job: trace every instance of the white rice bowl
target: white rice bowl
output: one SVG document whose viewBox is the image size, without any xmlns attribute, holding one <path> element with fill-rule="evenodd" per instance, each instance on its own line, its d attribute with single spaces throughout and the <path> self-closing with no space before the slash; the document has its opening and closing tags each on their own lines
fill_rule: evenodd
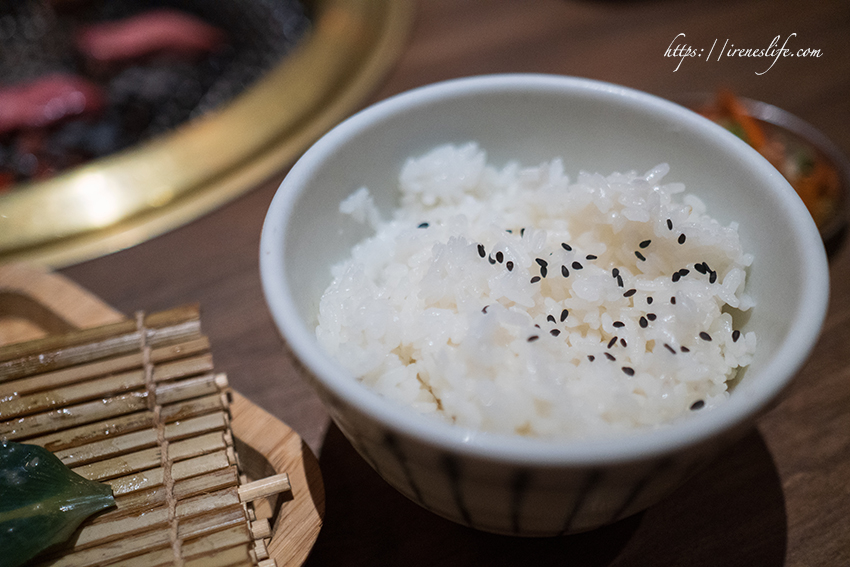
<svg viewBox="0 0 850 567">
<path fill-rule="evenodd" d="M 381 219 L 367 188 L 361 188 L 340 204 L 340 211 L 374 227 L 375 235 L 355 245 L 350 258 L 333 268 L 333 281 L 321 298 L 316 335 L 322 347 L 361 382 L 387 398 L 444 421 L 481 431 L 556 439 L 613 437 L 646 428 L 661 427 L 724 403 L 740 369 L 750 364 L 756 345 L 756 334 L 737 331 L 732 313 L 748 311 L 754 303 L 745 290 L 747 268 L 754 258 L 742 250 L 736 225 L 722 226 L 708 215 L 702 202 L 681 184 L 662 184 L 668 165 L 662 164 L 645 173 L 580 173 L 570 181 L 559 158 L 534 167 L 511 162 L 500 169 L 488 164 L 485 151 L 471 143 L 461 146 L 442 146 L 406 163 L 399 176 L 400 206 L 389 220 Z"/>
</svg>

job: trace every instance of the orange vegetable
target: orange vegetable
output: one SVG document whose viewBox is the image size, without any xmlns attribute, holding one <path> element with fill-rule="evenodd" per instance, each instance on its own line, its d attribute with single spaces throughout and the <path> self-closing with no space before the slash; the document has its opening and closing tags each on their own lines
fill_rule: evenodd
<svg viewBox="0 0 850 567">
<path fill-rule="evenodd" d="M 760 151 L 765 146 L 766 140 L 765 134 L 754 118 L 749 115 L 743 104 L 734 96 L 732 92 L 726 89 L 721 89 L 717 95 L 717 103 L 720 114 L 729 117 L 742 128 L 745 135 L 745 139 L 751 146 Z"/>
</svg>

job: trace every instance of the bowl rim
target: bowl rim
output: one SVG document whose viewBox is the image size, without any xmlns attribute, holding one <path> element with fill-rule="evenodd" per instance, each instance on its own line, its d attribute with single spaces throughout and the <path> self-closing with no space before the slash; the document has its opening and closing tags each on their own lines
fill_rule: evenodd
<svg viewBox="0 0 850 567">
<path fill-rule="evenodd" d="M 828 263 L 820 234 L 801 200 L 780 173 L 752 148 L 717 124 L 678 104 L 631 88 L 586 78 L 557 75 L 514 73 L 458 78 L 418 87 L 377 102 L 340 123 L 309 148 L 287 174 L 272 200 L 262 228 L 260 248 L 260 271 L 263 291 L 273 319 L 290 352 L 334 396 L 377 421 L 382 427 L 441 450 L 486 460 L 545 467 L 615 464 L 660 457 L 704 442 L 751 421 L 777 397 L 808 358 L 825 319 L 829 293 Z M 786 229 L 794 232 L 807 252 L 799 260 L 810 277 L 803 279 L 803 296 L 794 313 L 788 314 L 796 323 L 777 347 L 775 356 L 758 373 L 757 388 L 745 387 L 719 407 L 671 426 L 607 439 L 577 440 L 540 440 L 500 434 L 485 433 L 447 424 L 409 411 L 365 387 L 323 352 L 313 332 L 302 320 L 287 283 L 285 249 L 287 221 L 308 180 L 334 152 L 356 134 L 410 108 L 450 98 L 483 92 L 541 90 L 557 91 L 568 96 L 589 94 L 671 118 L 724 145 L 735 144 L 742 160 L 786 197 L 778 202 L 795 222 Z"/>
</svg>

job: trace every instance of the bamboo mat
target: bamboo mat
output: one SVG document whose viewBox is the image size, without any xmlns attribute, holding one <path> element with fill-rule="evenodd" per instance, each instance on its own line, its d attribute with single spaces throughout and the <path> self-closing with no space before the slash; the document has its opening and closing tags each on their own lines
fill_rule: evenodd
<svg viewBox="0 0 850 567">
<path fill-rule="evenodd" d="M 33 565 L 78 567 L 116 565 L 153 567 L 163 565 L 224 567 L 241 565 L 267 567 L 279 564 L 269 553 L 272 508 L 293 497 L 288 473 L 270 474 L 249 482 L 238 453 L 231 425 L 231 406 L 234 396 L 225 375 L 215 372 L 208 338 L 202 334 L 198 306 L 185 306 L 157 313 L 137 313 L 133 318 L 86 329 L 53 334 L 31 341 L 0 346 L 0 439 L 42 445 L 82 477 L 111 484 L 117 505 L 87 521 L 68 545 L 37 558 Z"/>
</svg>

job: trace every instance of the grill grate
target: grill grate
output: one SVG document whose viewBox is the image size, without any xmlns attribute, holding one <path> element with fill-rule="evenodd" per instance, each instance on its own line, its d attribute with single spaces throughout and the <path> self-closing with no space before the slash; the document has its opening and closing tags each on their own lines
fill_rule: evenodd
<svg viewBox="0 0 850 567">
<path fill-rule="evenodd" d="M 223 106 L 281 61 L 310 29 L 309 13 L 297 0 L 219 0 L 212 2 L 197 0 L 146 1 L 116 0 L 82 4 L 60 2 L 56 8 L 43 1 L 0 0 L 0 89 L 21 84 L 51 73 L 62 73 L 82 76 L 100 86 L 105 91 L 107 106 L 97 117 L 72 119 L 50 128 L 0 134 L 0 190 L 17 183 L 43 179 L 87 161 L 105 156 L 167 132 L 187 121 Z M 74 48 L 74 31 L 82 24 L 118 20 L 159 8 L 172 8 L 195 16 L 225 31 L 229 40 L 224 48 L 195 62 L 161 58 L 110 68 L 93 68 Z"/>
</svg>

